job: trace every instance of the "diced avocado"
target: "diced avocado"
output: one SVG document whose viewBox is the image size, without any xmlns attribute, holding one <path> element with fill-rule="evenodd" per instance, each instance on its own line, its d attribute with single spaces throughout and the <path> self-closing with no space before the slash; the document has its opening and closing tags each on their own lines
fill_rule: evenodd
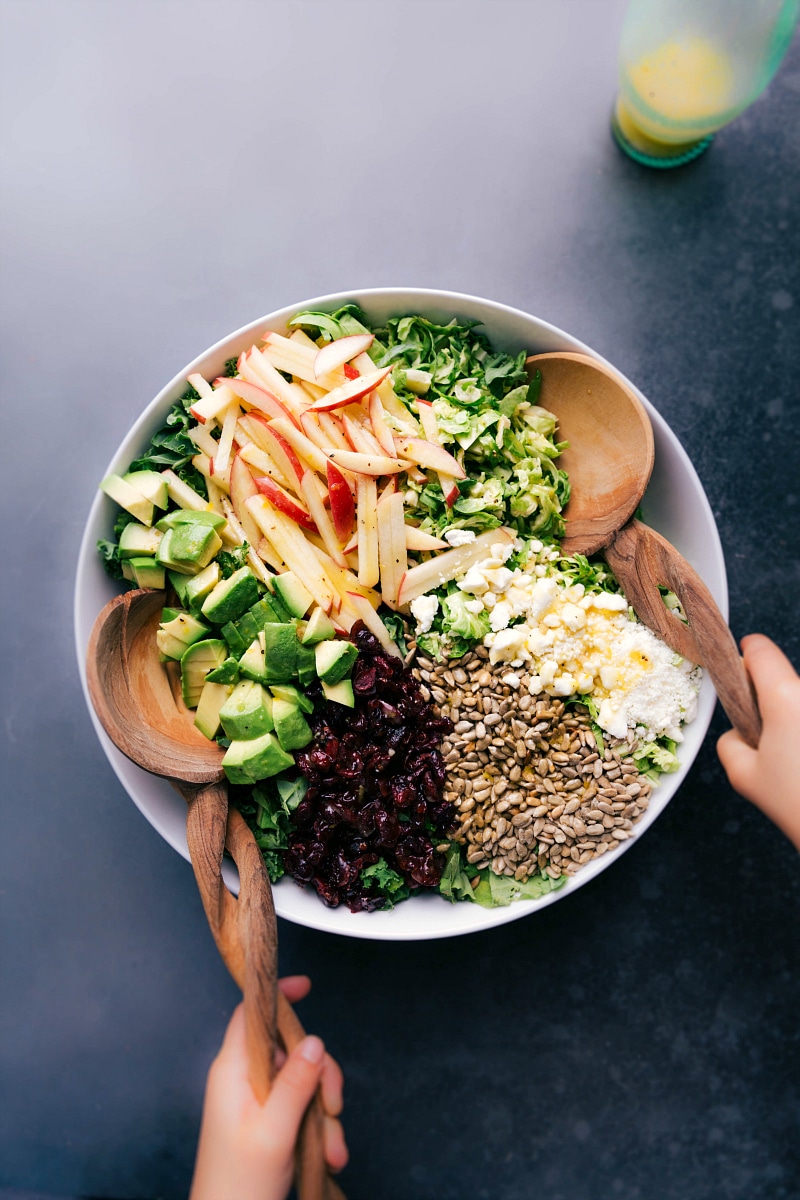
<svg viewBox="0 0 800 1200">
<path fill-rule="evenodd" d="M 163 531 L 185 524 L 204 524 L 215 530 L 221 529 L 226 523 L 226 517 L 211 510 L 175 509 L 168 513 L 157 522 L 156 528 Z"/>
<path fill-rule="evenodd" d="M 206 678 L 208 682 L 215 682 L 229 684 L 235 684 L 239 682 L 240 673 L 238 660 L 230 655 L 225 659 L 221 665 L 210 672 Z"/>
<path fill-rule="evenodd" d="M 171 535 L 170 546 L 170 556 L 173 561 L 190 566 L 197 572 L 206 567 L 222 547 L 222 540 L 213 528 L 205 523 L 187 522 L 176 526 L 167 532 Z"/>
<path fill-rule="evenodd" d="M 258 636 L 263 627 L 254 617 L 251 608 L 241 616 L 235 623 L 236 628 L 246 647 Z"/>
<path fill-rule="evenodd" d="M 267 682 L 266 677 L 264 652 L 260 638 L 256 638 L 241 657 L 238 664 L 240 674 L 246 678 L 261 683 Z"/>
<path fill-rule="evenodd" d="M 245 652 L 248 647 L 248 643 L 244 641 L 238 630 L 236 623 L 230 621 L 222 626 L 221 633 L 227 643 L 231 653 L 238 658 Z"/>
<path fill-rule="evenodd" d="M 316 607 L 309 618 L 301 639 L 304 645 L 311 645 L 335 638 L 336 634 L 335 627 L 323 609 Z"/>
<path fill-rule="evenodd" d="M 317 678 L 314 647 L 298 643 L 296 650 L 296 674 L 300 687 L 307 687 Z"/>
<path fill-rule="evenodd" d="M 196 712 L 194 725 L 210 740 L 214 739 L 220 727 L 220 710 L 231 692 L 230 686 L 220 683 L 216 683 L 206 680 L 201 693 Z"/>
<path fill-rule="evenodd" d="M 156 552 L 163 535 L 155 528 L 145 526 L 135 521 L 129 523 L 122 529 L 119 540 L 119 552 L 121 558 L 127 558 L 153 556 Z"/>
<path fill-rule="evenodd" d="M 253 605 L 249 611 L 261 630 L 267 623 L 287 623 L 290 618 L 274 595 L 268 594 L 261 597 L 257 603 Z"/>
<path fill-rule="evenodd" d="M 220 580 L 220 568 L 218 563 L 214 561 L 209 564 L 195 576 L 189 579 L 185 587 L 185 598 L 183 602 L 194 612 L 198 612 L 204 600 Z"/>
<path fill-rule="evenodd" d="M 143 588 L 163 589 L 165 585 L 165 568 L 159 564 L 151 557 L 138 557 L 127 560 L 132 570 L 134 579 L 138 587 Z"/>
<path fill-rule="evenodd" d="M 121 560 L 120 565 L 123 578 L 130 582 L 135 582 L 135 578 L 132 566 L 130 565 L 132 560 Z"/>
<path fill-rule="evenodd" d="M 199 620 L 186 611 L 165 608 L 162 612 L 162 618 L 160 628 L 172 636 L 184 642 L 185 648 L 206 637 L 210 630 L 207 624 Z"/>
<path fill-rule="evenodd" d="M 229 782 L 236 784 L 251 784 L 275 775 L 294 764 L 294 758 L 282 749 L 278 740 L 274 733 L 268 732 L 255 739 L 232 741 L 223 759 L 222 764 Z"/>
<path fill-rule="evenodd" d="M 267 683 L 287 683 L 294 677 L 296 670 L 297 648 L 298 644 L 294 624 L 267 624 L 262 632 L 266 674 L 265 678 Z"/>
<path fill-rule="evenodd" d="M 174 530 L 167 530 L 163 535 L 156 552 L 155 557 L 157 561 L 170 571 L 185 575 L 193 575 L 197 573 L 196 565 L 178 561 L 171 556 L 171 546 Z"/>
<path fill-rule="evenodd" d="M 227 655 L 227 646 L 219 639 L 206 639 L 190 645 L 181 657 L 181 685 L 183 698 L 187 707 L 193 708 L 198 704 L 208 673 L 221 665 Z"/>
<path fill-rule="evenodd" d="M 295 686 L 284 684 L 276 684 L 270 686 L 270 690 L 275 698 L 287 701 L 295 706 L 302 712 L 309 713 L 313 712 L 313 701 Z"/>
<path fill-rule="evenodd" d="M 318 643 L 315 648 L 315 660 L 317 673 L 321 681 L 331 684 L 336 684 L 350 673 L 358 652 L 354 644 L 348 641 L 338 640 Z"/>
<path fill-rule="evenodd" d="M 354 695 L 352 679 L 344 679 L 335 684 L 321 683 L 322 690 L 326 699 L 340 704 L 352 708 L 354 707 Z"/>
<path fill-rule="evenodd" d="M 233 740 L 245 740 L 254 738 L 271 731 L 275 728 L 272 713 L 273 702 L 271 697 L 262 685 L 254 681 L 244 680 L 238 684 L 227 698 L 220 711 L 220 721 L 226 735 Z"/>
<path fill-rule="evenodd" d="M 274 578 L 271 589 L 265 598 L 274 612 L 277 623 L 288 623 L 292 618 L 293 613 L 290 613 L 280 596 L 274 589 Z"/>
<path fill-rule="evenodd" d="M 167 482 L 159 471 L 142 470 L 124 474 L 122 478 L 139 492 L 156 507 L 166 510 L 169 500 Z"/>
<path fill-rule="evenodd" d="M 276 576 L 272 583 L 275 592 L 280 598 L 292 616 L 298 618 L 303 618 L 313 602 L 313 597 L 303 583 L 291 570 Z"/>
<path fill-rule="evenodd" d="M 181 604 L 188 608 L 188 599 L 186 590 L 192 577 L 168 569 L 167 574 L 167 579 L 169 584 L 175 591 Z"/>
<path fill-rule="evenodd" d="M 161 629 L 156 632 L 156 643 L 161 656 L 165 658 L 179 660 L 187 650 L 188 646 L 177 638 Z"/>
<path fill-rule="evenodd" d="M 287 751 L 304 747 L 312 740 L 313 734 L 305 718 L 294 703 L 283 699 L 274 698 L 272 710 L 275 732 L 283 749 Z"/>
<path fill-rule="evenodd" d="M 223 625 L 238 618 L 259 599 L 259 588 L 258 581 L 249 568 L 245 566 L 236 571 L 229 577 L 220 581 L 208 596 L 202 606 L 201 613 L 217 624 Z"/>
<path fill-rule="evenodd" d="M 126 510 L 145 526 L 152 526 L 154 507 L 153 502 L 145 497 L 142 493 L 121 477 L 115 474 L 111 474 L 101 481 L 100 489 L 119 505 Z"/>
</svg>

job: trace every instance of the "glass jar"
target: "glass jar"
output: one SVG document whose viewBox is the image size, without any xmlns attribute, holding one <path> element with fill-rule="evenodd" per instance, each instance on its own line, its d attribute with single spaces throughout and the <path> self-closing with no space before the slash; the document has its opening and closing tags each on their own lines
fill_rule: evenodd
<svg viewBox="0 0 800 1200">
<path fill-rule="evenodd" d="M 800 9 L 800 0 L 631 0 L 625 19 L 620 46 L 620 87 L 612 119 L 612 131 L 621 148 L 632 157 L 648 166 L 669 167 L 688 162 L 706 148 L 714 134 L 752 103 L 772 79 L 789 44 Z"/>
</svg>

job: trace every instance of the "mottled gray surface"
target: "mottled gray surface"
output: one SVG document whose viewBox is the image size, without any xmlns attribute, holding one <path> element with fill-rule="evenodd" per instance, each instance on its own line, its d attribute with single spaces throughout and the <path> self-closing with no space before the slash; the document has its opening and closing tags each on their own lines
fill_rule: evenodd
<svg viewBox="0 0 800 1200">
<path fill-rule="evenodd" d="M 237 996 L 209 939 L 189 868 L 147 825 L 116 782 L 95 738 L 80 694 L 72 644 L 71 599 L 77 545 L 97 481 L 122 435 L 162 383 L 205 346 L 264 311 L 323 292 L 368 285 L 440 286 L 504 300 L 571 330 L 624 369 L 664 413 L 692 455 L 718 520 L 729 567 L 733 631 L 765 630 L 800 658 L 797 636 L 800 50 L 796 43 L 771 90 L 690 169 L 650 174 L 621 157 L 607 135 L 622 1 L 286 3 L 29 0 L 0 6 L 5 233 L 2 266 L 4 441 L 4 702 L 2 1183 L 7 1200 L 40 1193 L 133 1200 L 182 1197 L 188 1188 L 205 1071 Z M 351 1165 L 343 1179 L 350 1200 L 748 1200 L 798 1196 L 797 861 L 787 842 L 725 784 L 713 749 L 719 716 L 686 784 L 649 835 L 598 881 L 536 917 L 448 944 L 385 945 L 342 940 L 281 924 L 282 967 L 312 973 L 316 989 L 301 1013 L 345 1064 Z"/>
</svg>

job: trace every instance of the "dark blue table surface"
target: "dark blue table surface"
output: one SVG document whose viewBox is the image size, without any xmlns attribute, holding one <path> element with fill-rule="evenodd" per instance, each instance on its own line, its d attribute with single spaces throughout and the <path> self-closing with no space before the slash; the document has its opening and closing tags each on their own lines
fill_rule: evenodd
<svg viewBox="0 0 800 1200">
<path fill-rule="evenodd" d="M 118 784 L 96 740 L 80 693 L 72 637 L 72 594 L 77 547 L 97 482 L 122 435 L 163 382 L 206 345 L 271 308 L 346 287 L 403 284 L 454 289 L 505 301 L 567 328 L 613 361 L 651 397 L 687 447 L 707 490 L 728 559 L 733 632 L 766 631 L 798 660 L 800 268 L 800 48 L 795 44 L 773 86 L 692 167 L 652 174 L 621 157 L 608 135 L 622 0 L 264 3 L 163 0 L 7 0 L 0 8 L 3 182 L 3 665 L 2 1104 L 0 1196 L 175 1200 L 188 1190 L 205 1073 L 237 997 L 209 937 L 189 867 L 148 826 Z M 282 969 L 310 972 L 316 985 L 301 1014 L 345 1065 L 351 1163 L 342 1180 L 350 1200 L 752 1200 L 798 1196 L 798 865 L 789 843 L 725 783 L 713 745 L 727 723 L 719 714 L 687 781 L 653 830 L 597 882 L 546 911 L 493 932 L 448 942 L 390 945 L 340 939 L 280 923 Z"/>
</svg>

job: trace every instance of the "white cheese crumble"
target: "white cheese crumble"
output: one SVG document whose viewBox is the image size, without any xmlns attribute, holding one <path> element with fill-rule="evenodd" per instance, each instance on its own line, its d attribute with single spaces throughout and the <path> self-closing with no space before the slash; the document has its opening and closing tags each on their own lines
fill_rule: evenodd
<svg viewBox="0 0 800 1200">
<path fill-rule="evenodd" d="M 429 631 L 438 610 L 439 604 L 438 598 L 432 594 L 425 594 L 412 601 L 410 605 L 411 612 L 417 622 L 416 629 L 417 636 Z"/>
<path fill-rule="evenodd" d="M 456 548 L 470 543 L 475 540 L 476 536 L 474 531 L 456 527 L 446 530 L 443 535 L 443 538 L 451 547 Z"/>
</svg>

